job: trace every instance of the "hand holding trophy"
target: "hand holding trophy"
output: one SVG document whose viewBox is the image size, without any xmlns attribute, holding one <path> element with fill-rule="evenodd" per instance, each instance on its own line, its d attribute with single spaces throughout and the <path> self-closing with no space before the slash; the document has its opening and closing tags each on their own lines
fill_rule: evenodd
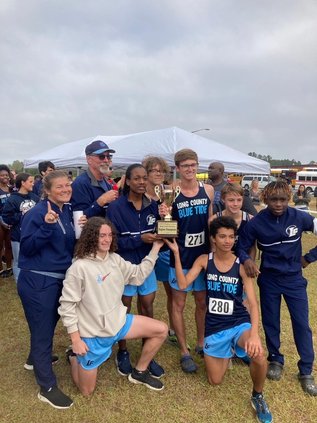
<svg viewBox="0 0 317 423">
<path fill-rule="evenodd" d="M 165 238 L 174 238 L 178 236 L 178 228 L 177 221 L 172 220 L 171 211 L 172 205 L 175 200 L 180 193 L 180 187 L 178 186 L 175 187 L 171 185 L 156 185 L 154 190 L 161 202 L 165 203 L 169 211 L 167 215 L 161 220 L 157 221 L 157 233 L 160 237 Z"/>
</svg>

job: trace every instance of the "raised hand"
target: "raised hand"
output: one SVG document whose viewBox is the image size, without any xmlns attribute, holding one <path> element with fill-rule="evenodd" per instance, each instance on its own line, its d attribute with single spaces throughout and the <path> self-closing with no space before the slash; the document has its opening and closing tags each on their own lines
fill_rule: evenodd
<svg viewBox="0 0 317 423">
<path fill-rule="evenodd" d="M 47 201 L 47 204 L 48 210 L 44 218 L 45 222 L 51 224 L 53 224 L 57 222 L 59 215 L 53 209 L 52 211 L 51 205 L 49 201 Z"/>
</svg>

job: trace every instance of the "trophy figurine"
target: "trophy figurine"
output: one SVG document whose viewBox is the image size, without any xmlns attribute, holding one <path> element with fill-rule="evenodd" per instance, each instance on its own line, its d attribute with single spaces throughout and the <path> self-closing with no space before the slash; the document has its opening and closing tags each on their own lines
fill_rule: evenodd
<svg viewBox="0 0 317 423">
<path fill-rule="evenodd" d="M 178 186 L 174 187 L 170 185 L 156 185 L 154 190 L 160 201 L 165 203 L 169 210 L 168 214 L 161 220 L 157 221 L 157 226 L 156 231 L 159 236 L 167 238 L 174 238 L 178 236 L 178 225 L 176 220 L 172 220 L 171 211 L 172 205 L 175 200 L 180 193 L 180 187 Z"/>
</svg>

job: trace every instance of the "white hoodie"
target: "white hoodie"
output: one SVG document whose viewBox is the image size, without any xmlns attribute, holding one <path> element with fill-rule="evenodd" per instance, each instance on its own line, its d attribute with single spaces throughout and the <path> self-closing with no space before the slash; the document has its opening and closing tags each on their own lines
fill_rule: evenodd
<svg viewBox="0 0 317 423">
<path fill-rule="evenodd" d="M 158 253 L 150 252 L 139 265 L 132 264 L 115 253 L 108 253 L 104 259 L 97 257 L 89 257 L 82 259 L 78 259 L 71 265 L 66 274 L 58 311 L 69 334 L 78 331 L 81 337 L 110 337 L 118 333 L 125 323 L 126 317 L 126 308 L 122 303 L 121 298 L 126 284 L 141 285 L 153 269 Z"/>
</svg>

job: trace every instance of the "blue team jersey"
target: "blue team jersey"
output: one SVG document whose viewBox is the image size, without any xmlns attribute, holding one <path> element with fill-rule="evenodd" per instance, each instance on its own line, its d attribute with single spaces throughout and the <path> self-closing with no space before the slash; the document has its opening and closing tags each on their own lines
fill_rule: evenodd
<svg viewBox="0 0 317 423">
<path fill-rule="evenodd" d="M 185 270 L 191 268 L 196 258 L 202 254 L 205 254 L 209 252 L 209 235 L 208 226 L 209 208 L 211 201 L 205 190 L 204 186 L 200 182 L 198 193 L 192 197 L 187 197 L 182 193 L 179 194 L 172 206 L 172 215 L 173 219 L 178 221 L 179 234 L 177 240 L 179 247 L 182 266 Z M 174 255 L 172 253 L 170 263 L 171 267 L 175 267 Z"/>
<path fill-rule="evenodd" d="M 206 286 L 206 302 L 207 308 L 205 320 L 205 338 L 220 331 L 228 329 L 246 322 L 250 322 L 250 316 L 243 304 L 243 282 L 240 273 L 240 260 L 236 258 L 230 270 L 226 272 L 221 272 L 216 268 L 213 257 L 213 253 L 209 253 L 207 268 L 205 276 Z"/>
</svg>

